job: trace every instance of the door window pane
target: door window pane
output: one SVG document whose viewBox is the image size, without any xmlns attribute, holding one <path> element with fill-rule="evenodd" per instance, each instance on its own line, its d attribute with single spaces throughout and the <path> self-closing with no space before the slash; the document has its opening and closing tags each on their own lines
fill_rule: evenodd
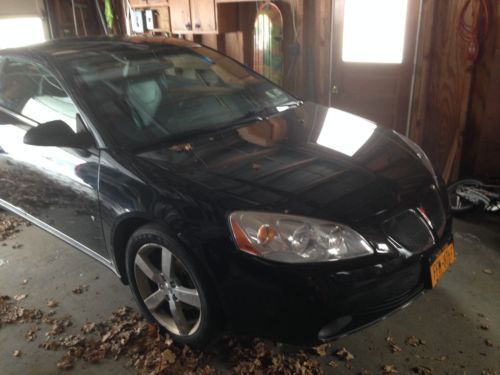
<svg viewBox="0 0 500 375">
<path fill-rule="evenodd" d="M 403 57 L 408 0 L 345 0 L 342 56 L 342 60 L 346 62 L 377 63 L 402 63 Z"/>
<path fill-rule="evenodd" d="M 21 61 L 6 59 L 3 64 L 0 76 L 0 105 L 12 111 L 20 114 L 39 123 L 47 122 L 57 120 L 61 120 L 67 123 L 76 133 L 76 118 L 77 110 L 73 102 L 59 84 L 55 77 L 42 67 L 25 61 Z"/>
<path fill-rule="evenodd" d="M 25 17 L 21 18 L 8 18 L 0 19 L 0 49 L 18 47 L 44 42 L 46 39 L 43 24 L 41 18 L 37 17 Z"/>
</svg>

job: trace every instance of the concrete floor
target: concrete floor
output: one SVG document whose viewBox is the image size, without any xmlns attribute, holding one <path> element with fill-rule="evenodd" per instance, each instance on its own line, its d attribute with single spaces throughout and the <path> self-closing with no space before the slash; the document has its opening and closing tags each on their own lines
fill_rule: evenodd
<svg viewBox="0 0 500 375">
<path fill-rule="evenodd" d="M 336 360 L 339 366 L 334 369 L 325 365 L 333 358 L 315 357 L 325 364 L 324 370 L 329 373 L 342 374 L 358 374 L 364 369 L 376 374 L 381 373 L 381 365 L 394 364 L 401 374 L 410 373 L 415 366 L 429 367 L 436 374 L 500 374 L 500 217 L 474 214 L 455 222 L 455 233 L 457 260 L 452 269 L 440 282 L 438 288 L 426 294 L 404 310 L 376 325 L 332 344 L 332 351 L 344 346 L 355 356 L 348 367 L 341 360 Z M 122 285 L 114 275 L 96 262 L 35 227 L 26 227 L 16 238 L 0 243 L 0 295 L 29 294 L 20 304 L 46 310 L 47 299 L 59 301 L 58 315 L 72 315 L 75 331 L 87 320 L 96 321 L 106 318 L 121 305 L 135 306 L 128 288 Z M 24 336 L 30 325 L 9 325 L 0 327 L 0 374 L 51 374 L 57 372 L 55 365 L 63 353 L 39 349 L 37 344 L 43 340 L 43 330 L 34 342 L 26 342 Z M 125 361 L 107 360 L 98 365 L 80 364 L 71 372 L 81 374 L 127 374 L 135 371 L 124 367 Z M 412 335 L 426 341 L 425 345 L 414 347 L 405 344 L 405 339 Z M 403 351 L 392 353 L 385 340 L 389 334 Z M 77 295 L 71 292 L 82 283 L 90 286 L 87 292 Z M 14 350 L 22 350 L 22 357 L 12 357 Z M 485 339 L 490 339 L 494 346 L 485 345 Z M 13 248 L 17 244 L 22 244 L 21 248 Z M 481 324 L 489 329 L 480 329 Z"/>
</svg>

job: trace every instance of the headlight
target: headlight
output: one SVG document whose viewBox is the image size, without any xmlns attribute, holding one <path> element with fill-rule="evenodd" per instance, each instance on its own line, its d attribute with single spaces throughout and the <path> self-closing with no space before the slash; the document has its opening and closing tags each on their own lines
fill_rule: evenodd
<svg viewBox="0 0 500 375">
<path fill-rule="evenodd" d="M 258 212 L 238 211 L 231 214 L 229 218 L 231 230 L 237 245 L 243 251 L 268 259 L 288 263 L 325 262 L 358 257 L 373 254 L 373 249 L 363 237 L 353 230 L 346 226 L 331 222 L 292 215 Z"/>
<path fill-rule="evenodd" d="M 419 145 L 414 142 L 408 138 L 396 132 L 395 132 L 421 160 L 424 165 L 426 168 L 430 173 L 438 186 L 439 184 L 438 178 L 437 176 L 430 160 L 426 154 Z"/>
</svg>

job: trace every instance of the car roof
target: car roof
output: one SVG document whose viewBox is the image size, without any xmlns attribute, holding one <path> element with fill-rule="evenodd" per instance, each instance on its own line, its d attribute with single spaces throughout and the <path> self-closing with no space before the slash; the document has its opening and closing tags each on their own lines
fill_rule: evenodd
<svg viewBox="0 0 500 375">
<path fill-rule="evenodd" d="M 0 55 L 32 55 L 46 59 L 65 60 L 70 60 L 75 58 L 79 58 L 88 54 L 92 54 L 120 49 L 124 50 L 141 48 L 148 49 L 154 49 L 167 47 L 196 48 L 201 46 L 196 43 L 182 39 L 161 37 L 143 36 L 135 36 L 131 37 L 121 36 L 97 36 L 95 37 L 73 38 L 56 39 L 41 44 L 25 47 L 0 50 Z"/>
</svg>

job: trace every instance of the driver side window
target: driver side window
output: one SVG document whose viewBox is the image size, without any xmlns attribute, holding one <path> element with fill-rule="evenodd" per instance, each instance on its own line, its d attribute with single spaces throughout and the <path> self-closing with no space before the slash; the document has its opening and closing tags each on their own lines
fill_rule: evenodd
<svg viewBox="0 0 500 375">
<path fill-rule="evenodd" d="M 77 109 L 73 102 L 62 88 L 56 78 L 46 69 L 38 64 L 24 60 L 7 58 L 1 63 L 0 84 L 0 105 L 12 111 L 38 123 L 43 123 L 56 120 L 62 120 L 71 127 L 75 133 L 82 129 L 77 129 Z"/>
</svg>

